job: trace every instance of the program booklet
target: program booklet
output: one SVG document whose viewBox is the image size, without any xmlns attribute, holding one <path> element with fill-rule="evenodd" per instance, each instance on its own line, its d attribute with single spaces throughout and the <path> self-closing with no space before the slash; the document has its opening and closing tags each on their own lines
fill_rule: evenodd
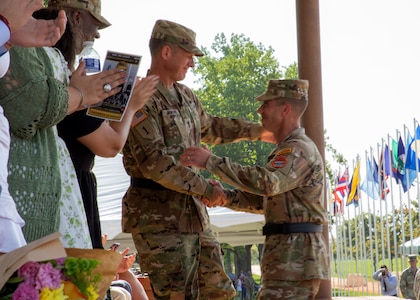
<svg viewBox="0 0 420 300">
<path fill-rule="evenodd" d="M 130 100 L 135 83 L 136 78 L 141 59 L 142 56 L 123 53 L 112 51 L 107 51 L 107 53 L 103 67 L 103 70 L 118 69 L 125 70 L 127 73 L 127 79 L 120 87 L 122 88 L 120 92 L 105 99 L 99 104 L 89 107 L 87 111 L 87 115 L 114 121 L 121 121 L 124 115 L 127 106 Z"/>
</svg>

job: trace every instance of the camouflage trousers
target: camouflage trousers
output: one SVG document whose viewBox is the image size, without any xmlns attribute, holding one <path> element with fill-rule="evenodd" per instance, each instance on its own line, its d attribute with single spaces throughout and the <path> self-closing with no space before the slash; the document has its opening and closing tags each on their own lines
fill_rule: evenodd
<svg viewBox="0 0 420 300">
<path fill-rule="evenodd" d="M 155 299 L 231 299 L 235 296 L 235 291 L 230 279 L 225 272 L 223 262 L 220 245 L 219 243 L 211 233 L 207 234 L 202 233 L 198 234 L 182 234 L 176 233 L 172 234 L 150 233 L 132 233 L 133 239 L 140 258 L 140 265 L 142 272 L 148 272 Z"/>
<path fill-rule="evenodd" d="M 290 300 L 307 300 L 314 299 L 319 290 L 321 279 L 314 279 L 312 280 L 298 281 L 290 281 L 268 280 L 264 280 L 260 289 L 257 294 L 257 299 L 260 300 L 289 299 Z"/>
</svg>

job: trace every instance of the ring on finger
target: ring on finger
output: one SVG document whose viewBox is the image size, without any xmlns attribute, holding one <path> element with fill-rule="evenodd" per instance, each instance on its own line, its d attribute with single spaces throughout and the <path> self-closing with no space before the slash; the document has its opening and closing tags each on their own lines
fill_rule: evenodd
<svg viewBox="0 0 420 300">
<path fill-rule="evenodd" d="M 108 83 L 104 85 L 103 88 L 104 92 L 108 93 L 109 92 L 113 89 L 112 88 L 111 84 Z"/>
</svg>

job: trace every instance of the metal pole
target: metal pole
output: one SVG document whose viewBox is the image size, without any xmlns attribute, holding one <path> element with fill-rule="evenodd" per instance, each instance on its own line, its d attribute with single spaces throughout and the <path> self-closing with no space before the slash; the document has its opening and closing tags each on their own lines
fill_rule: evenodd
<svg viewBox="0 0 420 300">
<path fill-rule="evenodd" d="M 319 0 L 296 0 L 297 39 L 298 45 L 298 66 L 300 78 L 309 80 L 309 102 L 307 110 L 302 119 L 302 125 L 309 137 L 311 137 L 317 146 L 325 162 L 324 130 L 323 117 L 322 86 L 321 61 L 320 36 L 319 13 Z M 315 299 L 331 299 L 331 280 L 322 281 L 319 292 Z M 324 235 L 327 242 L 329 238 L 328 231 L 328 224 L 324 226 Z M 327 197 L 324 197 L 325 201 L 325 207 L 328 207 Z"/>
</svg>

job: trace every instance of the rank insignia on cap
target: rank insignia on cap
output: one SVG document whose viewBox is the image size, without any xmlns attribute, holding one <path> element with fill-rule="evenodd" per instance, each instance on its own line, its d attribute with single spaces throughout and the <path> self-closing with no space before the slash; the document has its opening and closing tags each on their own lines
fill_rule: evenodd
<svg viewBox="0 0 420 300">
<path fill-rule="evenodd" d="M 131 126 L 132 128 L 136 126 L 141 122 L 147 118 L 147 116 L 143 109 L 141 109 L 137 111 L 134 116 L 133 119 Z"/>
<path fill-rule="evenodd" d="M 277 155 L 273 160 L 271 163 L 274 168 L 282 168 L 286 166 L 288 162 L 287 158 L 285 156 L 281 155 Z"/>
</svg>

